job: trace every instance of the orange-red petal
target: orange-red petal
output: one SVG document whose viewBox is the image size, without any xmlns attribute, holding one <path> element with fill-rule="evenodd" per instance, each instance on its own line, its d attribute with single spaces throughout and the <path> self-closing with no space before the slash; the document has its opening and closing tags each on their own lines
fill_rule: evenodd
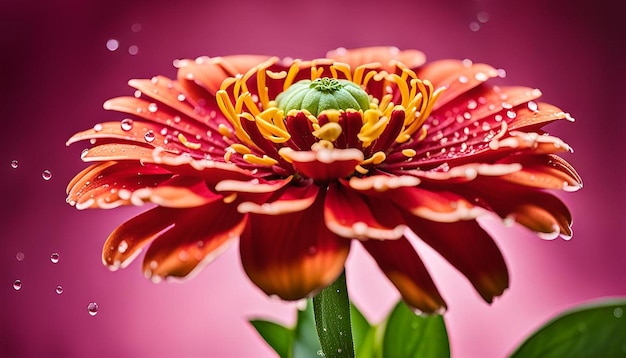
<svg viewBox="0 0 626 358">
<path fill-rule="evenodd" d="M 364 159 L 363 154 L 360 150 L 352 148 L 348 149 L 323 149 L 312 151 L 295 151 L 284 146 L 279 152 L 282 157 L 293 164 L 294 168 L 304 176 L 312 179 L 317 182 L 327 182 L 346 177 L 353 173 L 356 166 Z"/>
<path fill-rule="evenodd" d="M 334 281 L 343 270 L 345 261 L 348 254 L 350 241 L 339 237 L 327 229 L 323 222 L 323 195 L 319 195 L 314 204 L 306 210 L 282 215 L 249 214 L 249 224 L 241 236 L 240 251 L 243 267 L 251 280 L 268 295 L 275 295 L 287 300 L 295 300 L 310 296 Z"/>
<path fill-rule="evenodd" d="M 400 50 L 396 47 L 380 46 L 376 47 L 369 47 L 350 49 L 341 48 L 328 52 L 326 57 L 333 59 L 338 62 L 348 63 L 353 70 L 360 65 L 379 62 L 382 68 L 388 72 L 393 73 L 396 67 L 396 63 L 399 62 L 410 68 L 418 67 L 424 64 L 426 60 L 426 56 L 421 51 L 415 50 Z"/>
<path fill-rule="evenodd" d="M 412 246 L 407 239 L 403 237 L 397 240 L 371 240 L 363 241 L 362 244 L 372 257 L 373 257 L 380 268 L 399 291 L 406 303 L 426 313 L 431 313 L 440 312 L 446 308 L 446 304 L 440 294 L 422 261 Z"/>
</svg>

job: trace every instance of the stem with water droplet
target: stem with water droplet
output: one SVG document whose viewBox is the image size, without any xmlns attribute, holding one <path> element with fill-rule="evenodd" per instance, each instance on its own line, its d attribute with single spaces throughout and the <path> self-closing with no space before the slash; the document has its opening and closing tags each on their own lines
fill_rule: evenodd
<svg viewBox="0 0 626 358">
<path fill-rule="evenodd" d="M 350 304 L 347 290 L 345 272 L 344 270 L 336 281 L 317 294 L 313 299 L 313 304 L 316 327 L 322 350 L 326 357 L 354 358 L 354 349 L 350 313 Z"/>
</svg>

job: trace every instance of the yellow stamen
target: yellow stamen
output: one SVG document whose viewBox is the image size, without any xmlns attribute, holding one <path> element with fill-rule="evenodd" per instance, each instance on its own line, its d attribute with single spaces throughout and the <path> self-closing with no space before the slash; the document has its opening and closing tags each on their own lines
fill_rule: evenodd
<svg viewBox="0 0 626 358">
<path fill-rule="evenodd" d="M 294 62 L 293 63 L 289 69 L 287 76 L 283 85 L 283 91 L 285 91 L 290 87 L 293 82 L 293 81 L 300 70 L 300 66 L 301 62 L 300 60 L 294 60 Z"/>
<path fill-rule="evenodd" d="M 237 197 L 237 193 L 233 193 L 227 196 L 223 197 L 223 199 L 222 199 L 224 203 L 229 204 L 235 201 Z"/>
<path fill-rule="evenodd" d="M 231 144 L 229 148 L 231 148 L 236 152 L 239 154 L 250 154 L 251 152 L 250 148 L 242 144 L 236 143 L 232 144 Z"/>
<path fill-rule="evenodd" d="M 285 71 L 275 72 L 268 70 L 264 71 L 266 72 L 267 76 L 273 79 L 278 80 L 283 79 L 287 76 L 287 72 Z"/>
<path fill-rule="evenodd" d="M 218 131 L 222 136 L 226 137 L 230 137 L 232 134 L 231 130 L 229 127 L 222 123 L 220 123 L 218 127 Z"/>
<path fill-rule="evenodd" d="M 364 64 L 359 66 L 355 69 L 354 74 L 352 81 L 353 82 L 358 85 L 362 85 L 363 76 L 366 70 L 371 70 L 379 67 L 382 65 L 379 63 L 370 63 L 368 64 Z M 375 71 L 371 71 L 369 72 L 373 72 Z"/>
<path fill-rule="evenodd" d="M 342 126 L 335 122 L 329 122 L 324 125 L 317 130 L 312 133 L 315 137 L 332 142 L 336 140 L 340 136 L 342 132 Z"/>
<path fill-rule="evenodd" d="M 263 157 L 259 157 L 253 154 L 244 154 L 243 157 L 244 160 L 252 164 L 259 165 L 270 166 L 274 165 L 278 163 L 278 161 L 266 155 L 263 155 Z"/>
<path fill-rule="evenodd" d="M 338 73 L 339 72 L 340 72 L 345 75 L 346 79 L 351 81 L 352 80 L 352 76 L 350 70 L 350 66 L 347 64 L 339 62 L 335 62 L 330 68 L 332 74 L 334 78 L 339 78 Z"/>
<path fill-rule="evenodd" d="M 200 143 L 196 143 L 188 141 L 186 137 L 181 133 L 179 133 L 178 136 L 179 141 L 186 147 L 195 150 L 200 149 L 201 145 Z"/>
<path fill-rule="evenodd" d="M 363 175 L 366 175 L 369 171 L 369 170 L 364 168 L 360 165 L 356 165 L 355 168 L 356 171 Z"/>
<path fill-rule="evenodd" d="M 415 150 L 413 149 L 404 149 L 403 151 L 402 149 L 402 154 L 407 157 L 410 158 L 414 157 L 417 154 Z"/>
<path fill-rule="evenodd" d="M 366 165 L 372 164 L 377 165 L 382 163 L 386 158 L 386 154 L 383 151 L 379 151 L 375 153 L 371 157 L 365 160 L 360 163 L 361 166 Z"/>
</svg>

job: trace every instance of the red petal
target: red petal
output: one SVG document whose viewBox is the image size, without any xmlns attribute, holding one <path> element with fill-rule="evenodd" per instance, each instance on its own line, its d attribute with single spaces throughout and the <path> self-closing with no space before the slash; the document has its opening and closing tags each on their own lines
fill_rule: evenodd
<svg viewBox="0 0 626 358">
<path fill-rule="evenodd" d="M 500 251 L 490 236 L 474 221 L 462 221 L 451 223 L 440 223 L 422 219 L 407 214 L 405 218 L 408 225 L 421 239 L 438 252 L 449 262 L 467 277 L 486 302 L 491 303 L 494 297 L 501 295 L 508 286 L 509 282 L 507 267 Z"/>
<path fill-rule="evenodd" d="M 375 260 L 380 268 L 401 293 L 402 297 L 409 305 L 427 313 L 432 313 L 439 312 L 446 308 L 446 304 L 437 289 L 422 261 L 409 242 L 406 238 L 401 238 L 397 240 L 387 240 L 383 241 L 375 240 L 371 240 L 363 241 L 362 244 Z"/>
<path fill-rule="evenodd" d="M 379 222 L 373 214 L 371 208 L 375 207 L 368 204 L 363 196 L 350 188 L 342 185 L 333 184 L 329 185 L 324 206 L 324 215 L 326 226 L 337 235 L 347 238 L 387 240 L 392 239 L 399 239 L 403 234 L 406 228 L 401 217 L 395 208 L 388 204 L 385 218 L 388 223 L 392 223 L 393 226 L 387 226 Z M 393 217 L 394 213 L 396 217 L 394 221 Z"/>
<path fill-rule="evenodd" d="M 288 186 L 284 191 L 280 192 L 278 196 L 272 200 L 267 200 L 261 203 L 257 202 L 246 201 L 239 204 L 238 209 L 239 213 L 251 213 L 271 215 L 282 215 L 305 210 L 309 208 L 315 201 L 319 192 L 319 187 L 311 182 L 307 185 L 299 187 L 295 186 Z"/>
<path fill-rule="evenodd" d="M 309 296 L 333 282 L 343 270 L 345 260 L 348 254 L 350 241 L 336 236 L 325 227 L 323 219 L 323 195 L 320 195 L 314 204 L 306 210 L 284 215 L 269 215 L 249 214 L 249 224 L 240 239 L 240 250 L 243 267 L 252 281 L 268 295 L 276 295 L 287 300 L 295 300 Z"/>
<path fill-rule="evenodd" d="M 501 163 L 519 163 L 523 166 L 521 170 L 501 177 L 502 179 L 515 184 L 539 188 L 552 189 L 556 189 L 568 191 L 575 191 L 582 188 L 582 180 L 573 167 L 563 159 L 555 155 L 511 155 L 498 162 Z"/>
<path fill-rule="evenodd" d="M 173 226 L 168 230 L 162 233 L 153 241 L 144 258 L 143 267 L 146 276 L 156 282 L 164 278 L 173 278 L 190 277 L 201 270 L 204 266 L 212 261 L 227 248 L 227 244 L 239 237 L 246 224 L 246 217 L 236 212 L 235 206 L 225 204 L 221 201 L 216 201 L 210 204 L 196 208 L 180 209 L 174 214 Z"/>
<path fill-rule="evenodd" d="M 318 182 L 328 182 L 351 175 L 354 171 L 356 166 L 364 159 L 363 154 L 359 149 L 322 149 L 315 151 L 295 151 L 284 146 L 279 152 L 282 157 L 291 162 L 298 172 L 304 176 L 312 179 Z"/>
</svg>

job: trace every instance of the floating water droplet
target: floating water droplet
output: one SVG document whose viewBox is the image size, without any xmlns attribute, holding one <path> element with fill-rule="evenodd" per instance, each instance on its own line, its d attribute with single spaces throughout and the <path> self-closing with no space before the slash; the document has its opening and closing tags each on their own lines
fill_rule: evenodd
<svg viewBox="0 0 626 358">
<path fill-rule="evenodd" d="M 618 307 L 614 309 L 613 314 L 615 318 L 621 318 L 623 315 L 623 309 L 619 307 Z"/>
<path fill-rule="evenodd" d="M 56 293 L 60 295 L 61 294 L 63 293 L 63 287 L 60 285 L 58 285 L 55 290 Z"/>
<path fill-rule="evenodd" d="M 22 288 L 22 284 L 21 280 L 17 279 L 18 280 L 15 280 L 13 284 L 13 288 L 17 291 L 18 291 Z"/>
<path fill-rule="evenodd" d="M 119 48 L 119 44 L 118 40 L 114 39 L 109 39 L 106 43 L 106 48 L 110 51 L 115 51 Z"/>
<path fill-rule="evenodd" d="M 484 23 L 488 22 L 490 17 L 488 13 L 483 11 L 484 12 L 479 12 L 477 15 L 477 19 L 479 22 L 484 24 Z"/>
<path fill-rule="evenodd" d="M 42 178 L 47 181 L 48 179 L 49 181 L 52 177 L 52 174 L 50 170 L 44 170 L 42 173 Z"/>
<path fill-rule="evenodd" d="M 11 162 L 11 166 L 14 170 L 15 169 L 18 167 L 19 163 L 17 160 L 12 160 Z"/>
<path fill-rule="evenodd" d="M 60 256 L 58 253 L 55 252 L 51 254 L 50 259 L 53 264 L 55 264 L 59 262 Z"/>
<path fill-rule="evenodd" d="M 90 302 L 88 305 L 87 310 L 88 308 L 88 312 L 91 316 L 95 316 L 98 312 L 98 304 L 94 302 Z"/>
<path fill-rule="evenodd" d="M 18 252 L 16 255 L 17 262 L 18 261 L 23 261 L 25 256 L 23 252 Z"/>
<path fill-rule="evenodd" d="M 153 131 L 151 130 L 150 130 L 144 134 L 144 138 L 146 142 L 150 143 L 154 141 L 155 139 L 155 135 Z"/>
<path fill-rule="evenodd" d="M 137 32 L 141 31 L 142 27 L 143 26 L 139 23 L 133 23 L 131 27 L 131 31 L 136 33 Z"/>
<path fill-rule="evenodd" d="M 130 55 L 134 55 L 138 54 L 139 50 L 138 46 L 134 45 L 132 45 L 128 48 L 128 52 Z"/>
<path fill-rule="evenodd" d="M 480 24 L 477 22 L 472 21 L 471 23 L 470 21 L 469 27 L 471 31 L 476 32 L 480 30 Z"/>
<path fill-rule="evenodd" d="M 120 124 L 122 130 L 127 131 L 131 130 L 133 127 L 133 120 L 131 119 L 126 118 L 121 121 Z"/>
<path fill-rule="evenodd" d="M 156 103 L 150 103 L 148 106 L 148 111 L 152 113 L 155 113 L 158 109 L 158 107 Z"/>
</svg>

